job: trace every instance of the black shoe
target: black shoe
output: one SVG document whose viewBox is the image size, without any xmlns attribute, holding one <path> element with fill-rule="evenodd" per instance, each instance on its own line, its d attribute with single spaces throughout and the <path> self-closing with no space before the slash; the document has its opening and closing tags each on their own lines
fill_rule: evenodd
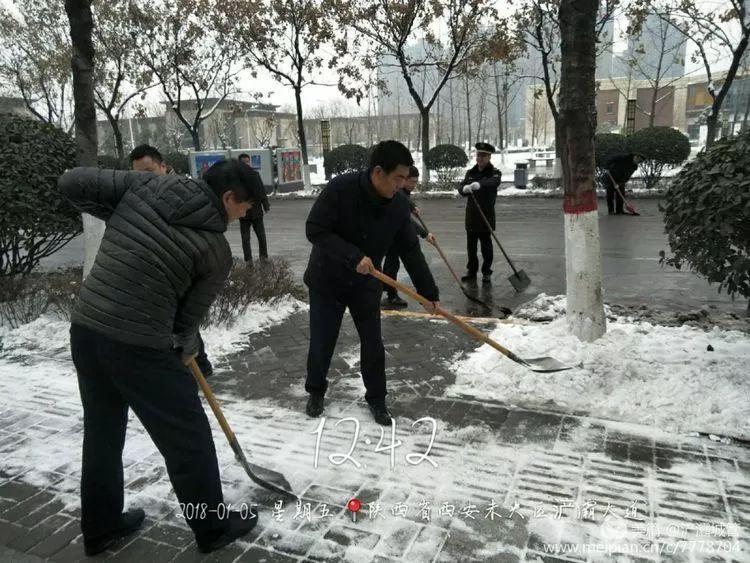
<svg viewBox="0 0 750 563">
<path fill-rule="evenodd" d="M 399 297 L 398 294 L 393 295 L 388 295 L 384 301 L 387 306 L 398 308 L 404 308 L 408 307 L 408 303 L 404 300 Z"/>
<path fill-rule="evenodd" d="M 476 281 L 477 277 L 476 273 L 468 273 L 461 277 L 461 281 L 467 282 L 472 281 Z"/>
<path fill-rule="evenodd" d="M 316 418 L 320 416 L 323 412 L 324 408 L 324 396 L 319 394 L 310 394 L 306 407 L 306 414 L 311 417 Z"/>
<path fill-rule="evenodd" d="M 487 284 L 491 283 L 491 274 L 483 274 L 482 278 L 482 282 L 483 284 Z"/>
<path fill-rule="evenodd" d="M 245 519 L 239 511 L 232 511 L 228 513 L 228 525 L 227 529 L 212 541 L 197 541 L 199 550 L 203 553 L 211 553 L 246 535 L 257 525 L 258 519 L 257 509 L 250 507 Z"/>
<path fill-rule="evenodd" d="M 386 406 L 384 401 L 373 404 L 368 403 L 370 409 L 374 417 L 375 421 L 379 424 L 383 426 L 392 426 L 392 418 Z"/>
<path fill-rule="evenodd" d="M 118 527 L 113 531 L 100 537 L 89 539 L 84 538 L 84 551 L 87 556 L 93 556 L 105 551 L 119 541 L 131 535 L 141 527 L 145 518 L 145 512 L 141 509 L 132 509 L 121 514 L 121 521 Z"/>
</svg>

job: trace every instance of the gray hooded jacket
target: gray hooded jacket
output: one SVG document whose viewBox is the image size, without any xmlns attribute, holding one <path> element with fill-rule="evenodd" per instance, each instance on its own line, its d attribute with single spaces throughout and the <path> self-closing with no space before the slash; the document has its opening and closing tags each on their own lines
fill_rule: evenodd
<svg viewBox="0 0 750 563">
<path fill-rule="evenodd" d="M 79 301 L 73 314 L 72 322 L 89 328 L 115 340 L 128 344 L 166 350 L 179 346 L 186 353 L 194 353 L 198 350 L 197 333 L 199 325 L 227 278 L 232 264 L 231 250 L 224 234 L 227 228 L 227 217 L 222 202 L 207 184 L 181 176 L 84 168 L 77 168 L 65 173 L 58 181 L 59 189 L 77 209 L 106 221 L 106 230 L 92 269 L 82 285 Z"/>
</svg>

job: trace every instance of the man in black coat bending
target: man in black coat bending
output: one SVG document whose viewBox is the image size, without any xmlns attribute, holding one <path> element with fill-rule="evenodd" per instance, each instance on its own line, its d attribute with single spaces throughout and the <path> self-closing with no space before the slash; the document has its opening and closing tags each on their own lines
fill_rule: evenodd
<svg viewBox="0 0 750 563">
<path fill-rule="evenodd" d="M 483 283 L 490 283 L 492 271 L 493 253 L 493 245 L 490 230 L 482 217 L 483 212 L 493 231 L 495 227 L 495 204 L 497 197 L 497 193 L 501 180 L 501 172 L 492 165 L 490 161 L 491 155 L 495 152 L 495 148 L 489 143 L 480 142 L 475 145 L 476 151 L 476 165 L 468 170 L 463 181 L 459 187 L 459 192 L 462 196 L 467 197 L 465 217 L 465 226 L 467 234 L 467 273 L 461 277 L 462 281 L 476 281 L 479 266 L 477 251 L 477 241 L 481 246 Z"/>
<path fill-rule="evenodd" d="M 377 423 L 388 427 L 392 422 L 386 404 L 385 356 L 381 333 L 380 310 L 381 282 L 368 274 L 379 267 L 388 249 L 395 245 L 402 260 L 419 293 L 432 302 L 431 313 L 438 306 L 439 292 L 421 250 L 413 223 L 408 199 L 398 191 L 408 177 L 413 160 L 409 150 L 398 141 L 383 141 L 374 146 L 368 170 L 340 175 L 329 182 L 312 207 L 306 223 L 306 236 L 313 246 L 304 278 L 310 297 L 310 341 L 305 389 L 310 395 L 306 409 L 308 416 L 316 417 L 323 413 L 328 371 L 345 309 L 349 309 L 360 338 L 360 367 L 366 391 L 365 397 Z"/>
<path fill-rule="evenodd" d="M 643 156 L 639 154 L 627 153 L 612 156 L 606 163 L 603 181 L 606 192 L 606 198 L 609 215 L 624 215 L 624 193 L 626 184 L 643 160 Z"/>
<path fill-rule="evenodd" d="M 135 413 L 164 458 L 168 474 L 183 513 L 201 552 L 211 552 L 248 533 L 257 522 L 256 512 L 243 513 L 222 511 L 223 499 L 218 463 L 210 426 L 198 396 L 198 387 L 186 365 L 198 352 L 198 327 L 231 271 L 232 255 L 225 234 L 228 223 L 243 217 L 252 203 L 260 201 L 262 185 L 258 175 L 237 161 L 225 161 L 213 165 L 199 181 L 176 175 L 80 168 L 64 173 L 57 185 L 74 207 L 106 222 L 106 229 L 94 265 L 83 283 L 72 318 L 70 339 L 83 410 L 83 447 L 81 489 L 81 525 L 86 555 L 98 554 L 143 525 L 144 511 L 136 508 L 124 512 L 124 477 L 122 457 L 130 408 Z"/>
<path fill-rule="evenodd" d="M 419 210 L 411 199 L 412 192 L 416 187 L 419 176 L 419 171 L 413 164 L 410 168 L 409 175 L 400 192 L 409 200 L 411 212 L 416 215 L 419 215 Z M 393 279 L 397 279 L 400 263 L 397 247 L 392 247 L 385 256 L 382 272 Z M 385 307 L 391 307 L 400 308 L 407 307 L 408 303 L 399 297 L 396 289 L 389 286 L 383 287 L 386 293 L 386 297 L 381 304 Z M 434 245 L 436 241 L 435 236 L 427 231 L 421 224 L 415 222 L 414 226 L 419 237 Z"/>
</svg>

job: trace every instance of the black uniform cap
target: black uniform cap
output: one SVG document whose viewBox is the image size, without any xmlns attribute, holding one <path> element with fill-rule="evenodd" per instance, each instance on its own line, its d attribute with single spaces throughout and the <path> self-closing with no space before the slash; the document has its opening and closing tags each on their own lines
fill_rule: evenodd
<svg viewBox="0 0 750 563">
<path fill-rule="evenodd" d="M 491 154 L 495 154 L 495 147 L 488 143 L 484 142 L 478 142 L 480 143 L 476 143 L 475 148 L 478 152 L 483 152 Z"/>
</svg>

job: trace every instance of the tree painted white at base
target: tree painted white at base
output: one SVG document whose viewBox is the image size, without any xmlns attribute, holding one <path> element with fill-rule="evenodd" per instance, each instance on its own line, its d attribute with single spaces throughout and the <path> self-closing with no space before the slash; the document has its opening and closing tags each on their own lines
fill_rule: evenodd
<svg viewBox="0 0 750 563">
<path fill-rule="evenodd" d="M 598 210 L 579 213 L 564 213 L 566 259 L 567 315 L 569 327 L 572 333 L 582 341 L 591 342 L 604 335 L 606 331 L 606 320 L 603 304 L 602 277 Z"/>
<path fill-rule="evenodd" d="M 105 229 L 105 222 L 91 215 L 83 213 L 82 215 L 84 236 L 84 255 L 83 278 L 85 279 L 93 266 L 95 258 L 98 252 Z"/>
</svg>

